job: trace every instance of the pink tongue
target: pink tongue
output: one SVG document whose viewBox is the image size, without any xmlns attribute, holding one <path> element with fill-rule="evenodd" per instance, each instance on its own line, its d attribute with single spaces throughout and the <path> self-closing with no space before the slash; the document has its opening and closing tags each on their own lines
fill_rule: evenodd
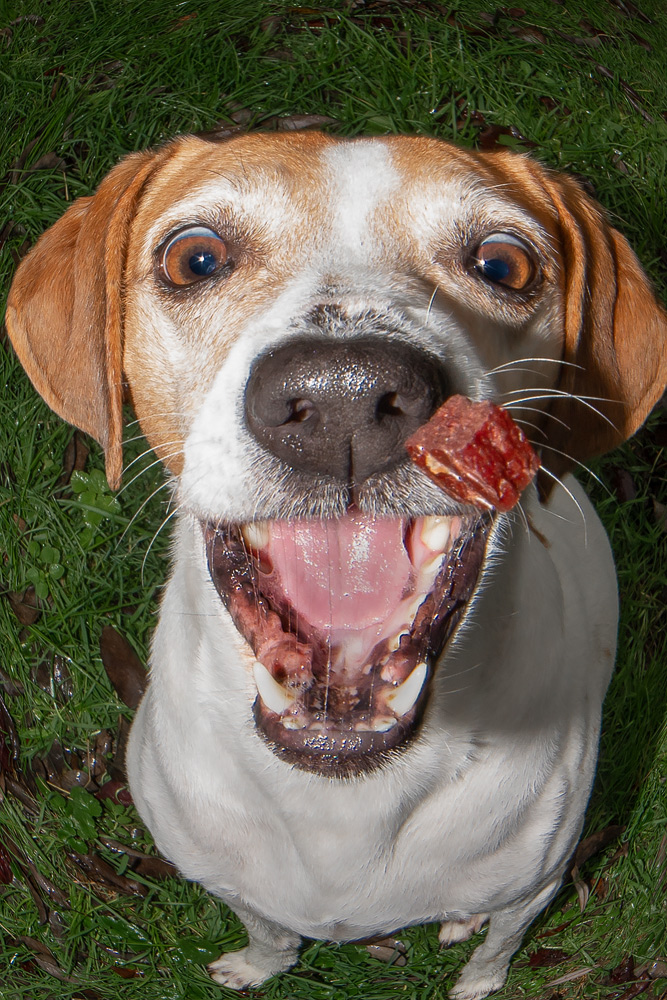
<svg viewBox="0 0 667 1000">
<path fill-rule="evenodd" d="M 357 630 L 385 620 L 398 604 L 409 582 L 411 565 L 403 540 L 404 523 L 399 519 L 375 519 L 358 513 L 334 520 L 272 521 L 270 525 L 269 557 L 274 568 L 274 585 L 278 585 L 294 609 L 315 628 L 324 630 L 344 628 Z"/>
</svg>

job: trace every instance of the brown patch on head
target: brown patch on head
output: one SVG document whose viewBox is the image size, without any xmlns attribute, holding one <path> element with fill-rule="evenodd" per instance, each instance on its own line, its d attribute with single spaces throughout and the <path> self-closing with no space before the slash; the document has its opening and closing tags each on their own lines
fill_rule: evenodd
<svg viewBox="0 0 667 1000">
<path fill-rule="evenodd" d="M 244 135 L 219 144 L 192 136 L 180 141 L 178 150 L 146 189 L 132 226 L 127 265 L 127 317 L 123 365 L 131 385 L 135 412 L 152 447 L 175 475 L 182 470 L 184 440 L 192 419 L 233 344 L 253 316 L 269 306 L 302 265 L 304 250 L 313 240 L 313 232 L 324 232 L 327 208 L 319 153 L 337 140 L 320 133 L 305 133 L 296 135 Z M 157 251 L 168 235 L 192 223 L 205 224 L 219 234 L 228 246 L 229 264 L 225 277 L 193 288 L 173 289 L 160 282 Z M 270 213 L 272 204 L 278 224 L 273 228 L 264 224 L 263 216 Z M 170 354 L 167 341 L 175 348 Z"/>
<path fill-rule="evenodd" d="M 573 178 L 545 169 L 533 160 L 506 152 L 479 154 L 480 160 L 492 167 L 512 192 L 513 200 L 525 205 L 554 235 L 561 273 L 563 366 L 544 429 L 549 434 L 542 465 L 559 476 L 577 464 L 614 447 L 636 432 L 661 396 L 667 381 L 667 317 L 631 248 L 623 236 L 610 226 L 604 212 L 583 190 Z"/>
</svg>

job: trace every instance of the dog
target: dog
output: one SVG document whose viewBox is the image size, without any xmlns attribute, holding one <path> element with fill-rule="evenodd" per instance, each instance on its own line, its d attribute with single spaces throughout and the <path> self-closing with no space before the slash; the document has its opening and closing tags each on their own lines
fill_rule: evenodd
<svg viewBox="0 0 667 1000">
<path fill-rule="evenodd" d="M 177 511 L 173 565 L 152 647 L 150 684 L 132 727 L 127 762 L 133 800 L 163 854 L 228 905 L 247 927 L 249 945 L 210 964 L 212 979 L 235 990 L 252 987 L 295 964 L 302 936 L 349 942 L 436 920 L 442 946 L 467 939 L 489 924 L 450 995 L 471 1000 L 501 988 L 526 928 L 556 894 L 580 833 L 595 769 L 601 708 L 615 657 L 617 601 L 614 565 L 604 529 L 570 470 L 628 438 L 645 420 L 667 381 L 667 320 L 631 249 L 576 181 L 511 152 L 475 153 L 424 136 L 347 139 L 304 133 L 178 138 L 156 150 L 130 155 L 111 171 L 93 196 L 77 200 L 20 264 L 5 313 L 9 335 L 30 378 L 51 408 L 102 444 L 110 486 L 121 482 L 122 396 L 128 390 L 143 431 L 172 479 Z M 541 458 L 540 478 L 511 513 L 482 512 L 449 496 L 409 461 L 402 442 L 453 393 L 502 404 L 528 434 Z"/>
</svg>

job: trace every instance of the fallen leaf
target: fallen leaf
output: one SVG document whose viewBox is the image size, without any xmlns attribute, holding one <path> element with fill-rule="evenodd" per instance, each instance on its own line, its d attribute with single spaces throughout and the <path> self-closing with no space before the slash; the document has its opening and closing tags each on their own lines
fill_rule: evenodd
<svg viewBox="0 0 667 1000">
<path fill-rule="evenodd" d="M 89 449 L 79 431 L 75 431 L 67 444 L 63 457 L 63 471 L 61 476 L 58 481 L 58 486 L 68 486 L 73 472 L 84 470 L 89 453 Z"/>
<path fill-rule="evenodd" d="M 635 499 L 637 495 L 637 489 L 632 476 L 627 469 L 618 466 L 614 466 L 611 471 L 611 483 L 617 498 L 620 502 L 627 502 Z"/>
<path fill-rule="evenodd" d="M 560 949 L 552 948 L 540 948 L 529 955 L 529 964 L 531 968 L 548 968 L 562 963 L 572 957 L 568 953 Z"/>
<path fill-rule="evenodd" d="M 0 694 L 0 739 L 4 736 L 7 741 L 7 746 L 10 753 L 10 759 L 14 768 L 18 769 L 20 754 L 20 741 L 16 727 L 11 714 L 2 696 Z"/>
<path fill-rule="evenodd" d="M 501 137 L 509 137 L 516 142 L 528 147 L 536 147 L 538 144 L 524 137 L 517 128 L 512 126 L 491 125 L 479 133 L 478 140 L 479 145 L 482 150 L 492 150 L 500 146 L 506 145 L 500 142 Z"/>
<path fill-rule="evenodd" d="M 658 960 L 646 962 L 636 969 L 636 974 L 643 977 L 647 975 L 649 979 L 654 979 L 667 978 L 667 959 L 658 959 Z"/>
<path fill-rule="evenodd" d="M 7 884 L 11 884 L 13 880 L 13 874 L 10 862 L 10 856 L 3 844 L 0 841 L 0 883 Z"/>
<path fill-rule="evenodd" d="M 130 708 L 136 709 L 146 688 L 148 680 L 146 670 L 142 662 L 128 641 L 113 626 L 104 626 L 100 639 L 100 652 L 103 664 L 110 681 L 120 699 Z"/>
<path fill-rule="evenodd" d="M 66 854 L 90 879 L 100 885 L 112 888 L 125 895 L 144 897 L 149 894 L 147 887 L 123 875 L 118 875 L 111 865 L 96 854 L 90 853 L 83 854 L 76 851 L 67 850 Z"/>
<path fill-rule="evenodd" d="M 636 18 L 641 20 L 645 23 L 650 24 L 654 23 L 652 19 L 636 7 L 632 0 L 608 0 L 611 6 L 616 8 L 629 18 Z"/>
<path fill-rule="evenodd" d="M 108 799 L 122 805 L 128 806 L 133 804 L 131 794 L 127 786 L 126 782 L 118 780 L 110 780 L 101 786 L 95 794 L 96 798 L 101 800 Z"/>
<path fill-rule="evenodd" d="M 7 595 L 11 608 L 21 625 L 31 625 L 35 623 L 41 614 L 39 598 L 37 598 L 34 586 L 30 585 L 23 593 L 15 592 L 9 592 Z"/>
<path fill-rule="evenodd" d="M 620 837 L 625 830 L 625 826 L 615 825 L 611 824 L 601 830 L 594 833 L 583 839 L 577 847 L 569 872 L 573 871 L 575 867 L 579 868 L 590 858 L 604 849 Z"/>
<path fill-rule="evenodd" d="M 309 115 L 297 115 L 278 117 L 276 120 L 276 127 L 278 131 L 293 131 L 302 130 L 310 128 L 320 128 L 326 125 L 338 123 L 338 119 L 332 118 L 328 116 L 315 114 Z"/>
<path fill-rule="evenodd" d="M 180 876 L 178 870 L 174 865 L 160 857 L 146 854 L 112 839 L 107 837 L 100 837 L 101 842 L 110 850 L 116 853 L 127 855 L 130 859 L 129 866 L 132 871 L 145 877 L 158 880 L 159 879 L 171 878 Z"/>
<path fill-rule="evenodd" d="M 635 979 L 635 964 L 633 955 L 627 955 L 618 966 L 613 969 L 609 974 L 606 981 L 610 985 L 623 984 Z"/>
</svg>

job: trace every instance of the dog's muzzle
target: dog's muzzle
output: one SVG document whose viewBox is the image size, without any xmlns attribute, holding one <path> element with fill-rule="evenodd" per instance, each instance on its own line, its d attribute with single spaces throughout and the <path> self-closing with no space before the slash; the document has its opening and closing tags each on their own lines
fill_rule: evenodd
<svg viewBox="0 0 667 1000">
<path fill-rule="evenodd" d="M 344 516 L 326 519 L 263 520 L 239 524 L 203 524 L 210 575 L 236 626 L 253 651 L 257 696 L 254 706 L 255 725 L 276 752 L 302 768 L 335 775 L 351 774 L 378 766 L 389 752 L 407 745 L 422 719 L 434 666 L 473 593 L 482 567 L 490 519 L 480 515 L 375 517 L 355 507 L 355 490 L 372 475 L 385 474 L 407 461 L 404 440 L 431 416 L 447 393 L 448 380 L 440 362 L 407 342 L 369 337 L 345 339 L 301 338 L 262 356 L 251 371 L 246 390 L 246 423 L 258 442 L 285 469 L 286 477 L 296 471 L 301 491 L 310 476 L 314 484 L 324 480 L 349 489 L 350 503 Z"/>
</svg>

